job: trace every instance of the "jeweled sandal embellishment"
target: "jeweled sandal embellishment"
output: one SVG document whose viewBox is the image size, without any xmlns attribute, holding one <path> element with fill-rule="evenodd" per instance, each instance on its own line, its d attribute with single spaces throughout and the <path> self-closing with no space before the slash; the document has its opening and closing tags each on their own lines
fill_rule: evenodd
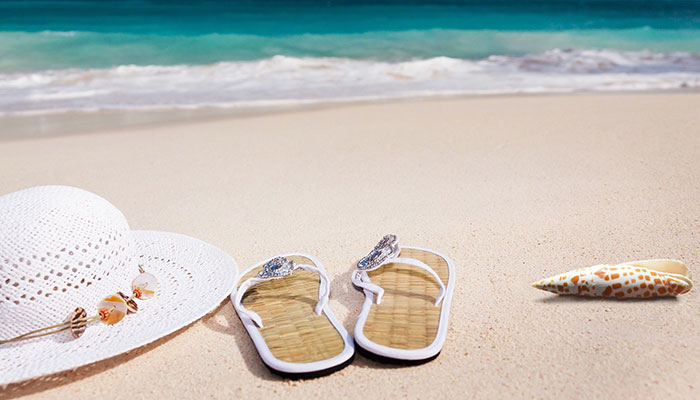
<svg viewBox="0 0 700 400">
<path fill-rule="evenodd" d="M 294 262 L 280 256 L 281 257 L 276 257 L 264 264 L 261 271 L 259 272 L 257 276 L 262 279 L 277 278 L 281 278 L 290 275 L 293 271 L 295 269 Z"/>
<path fill-rule="evenodd" d="M 400 249 L 396 235 L 390 234 L 383 237 L 374 248 L 367 255 L 357 262 L 357 269 L 365 271 L 374 269 L 389 259 L 398 256 Z"/>
<path fill-rule="evenodd" d="M 139 266 L 140 274 L 136 277 L 132 283 L 132 295 L 128 297 L 120 291 L 104 298 L 98 305 L 98 309 L 97 314 L 87 318 L 87 312 L 81 307 L 77 307 L 66 320 L 62 323 L 34 330 L 12 338 L 4 340 L 0 340 L 0 345 L 39 337 L 49 335 L 63 331 L 69 330 L 74 338 L 78 338 L 83 335 L 88 325 L 93 322 L 99 320 L 107 324 L 112 325 L 119 322 L 130 312 L 138 312 L 138 306 L 134 300 L 136 298 L 145 300 L 153 297 L 158 287 L 158 281 L 152 274 L 145 272 L 141 266 Z"/>
</svg>

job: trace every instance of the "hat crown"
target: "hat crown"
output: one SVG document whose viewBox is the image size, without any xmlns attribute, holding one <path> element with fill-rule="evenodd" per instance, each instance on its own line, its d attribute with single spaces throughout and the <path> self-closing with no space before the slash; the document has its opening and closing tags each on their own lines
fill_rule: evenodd
<svg viewBox="0 0 700 400">
<path fill-rule="evenodd" d="M 12 337 L 27 331 L 60 322 L 76 307 L 83 307 L 92 315 L 96 310 L 96 306 L 102 298 L 117 291 L 129 291 L 131 279 L 138 274 L 135 246 L 126 218 L 117 208 L 101 197 L 77 188 L 61 186 L 42 186 L 11 193 L 0 197 L 0 338 Z"/>
</svg>

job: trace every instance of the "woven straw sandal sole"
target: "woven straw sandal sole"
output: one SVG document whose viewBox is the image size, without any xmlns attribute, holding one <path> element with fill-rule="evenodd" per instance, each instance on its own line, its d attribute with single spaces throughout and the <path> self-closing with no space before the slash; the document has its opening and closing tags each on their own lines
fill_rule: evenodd
<svg viewBox="0 0 700 400">
<path fill-rule="evenodd" d="M 317 274 L 297 269 L 292 275 L 263 282 L 249 289 L 242 298 L 242 305 L 260 316 L 264 324 L 264 328 L 258 328 L 252 320 L 245 315 L 239 314 L 240 319 L 248 332 L 263 362 L 272 372 L 287 378 L 299 379 L 315 377 L 332 373 L 348 365 L 354 355 L 354 341 L 326 304 L 321 315 L 314 313 L 314 307 L 318 301 L 320 279 Z M 298 264 L 307 264 L 323 270 L 323 265 L 310 255 L 296 253 L 283 256 Z M 240 283 L 254 276 L 262 269 L 263 261 L 243 272 Z"/>
<path fill-rule="evenodd" d="M 446 289 L 444 300 L 437 306 L 433 305 L 440 291 L 438 283 L 426 272 L 413 266 L 399 263 L 389 263 L 376 270 L 368 272 L 371 281 L 384 289 L 384 294 L 380 304 L 375 304 L 373 293 L 365 291 L 365 300 L 354 331 L 355 341 L 359 351 L 364 355 L 368 353 L 369 357 L 378 361 L 409 365 L 425 363 L 436 358 L 444 345 L 448 326 L 449 312 L 455 284 L 455 271 L 452 261 L 445 256 L 431 250 L 402 246 L 399 257 L 411 258 L 421 261 L 431 267 L 438 275 L 445 285 Z"/>
</svg>

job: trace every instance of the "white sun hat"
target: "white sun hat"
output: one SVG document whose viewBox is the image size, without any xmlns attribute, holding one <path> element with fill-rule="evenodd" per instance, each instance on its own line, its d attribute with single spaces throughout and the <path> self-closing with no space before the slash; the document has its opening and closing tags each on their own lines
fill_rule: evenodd
<svg viewBox="0 0 700 400">
<path fill-rule="evenodd" d="M 216 307 L 232 292 L 238 273 L 235 261 L 224 252 L 200 240 L 177 234 L 152 231 L 132 231 L 122 213 L 106 200 L 94 194 L 77 188 L 61 186 L 41 186 L 0 196 L 0 343 L 28 332 L 63 322 L 78 307 L 84 308 L 89 316 L 97 314 L 98 304 L 107 297 L 118 292 L 132 294 L 132 280 L 140 273 L 139 265 L 158 280 L 158 287 L 154 296 L 147 300 L 136 299 L 139 311 L 125 316 L 118 324 L 110 325 L 98 320 L 88 325 L 81 337 L 75 339 L 69 330 L 32 339 L 0 344 L 0 386 L 72 369 L 117 355 L 147 344 L 194 322 Z"/>
</svg>

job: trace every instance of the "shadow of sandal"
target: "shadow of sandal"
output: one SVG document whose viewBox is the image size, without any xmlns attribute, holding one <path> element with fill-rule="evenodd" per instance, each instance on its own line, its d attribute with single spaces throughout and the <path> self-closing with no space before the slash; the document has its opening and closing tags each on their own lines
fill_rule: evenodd
<svg viewBox="0 0 700 400">
<path fill-rule="evenodd" d="M 359 315 L 364 300 L 364 296 L 363 292 L 358 290 L 352 285 L 351 276 L 354 271 L 349 267 L 347 267 L 345 272 L 331 282 L 331 294 L 332 298 L 344 306 L 347 311 L 347 316 L 343 319 L 343 324 L 347 331 L 351 333 L 354 331 L 356 320 Z"/>
</svg>

